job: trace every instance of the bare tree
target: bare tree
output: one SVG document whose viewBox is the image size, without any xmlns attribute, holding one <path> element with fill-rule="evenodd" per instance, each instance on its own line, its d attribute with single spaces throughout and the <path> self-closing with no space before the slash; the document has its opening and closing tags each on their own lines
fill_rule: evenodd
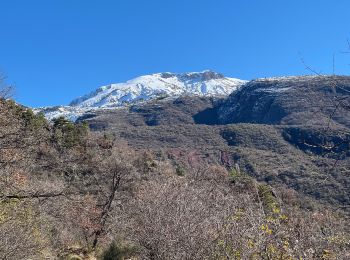
<svg viewBox="0 0 350 260">
<path fill-rule="evenodd" d="M 6 83 L 6 76 L 0 73 L 0 98 L 7 99 L 12 97 L 14 92 L 14 86 L 10 85 Z"/>
<path fill-rule="evenodd" d="M 22 259 L 28 256 L 36 256 L 45 245 L 41 231 L 39 212 L 35 202 L 28 198 L 34 198 L 39 196 L 38 191 L 45 187 L 33 182 L 32 170 L 35 165 L 33 149 L 35 144 L 40 140 L 39 135 L 40 131 L 37 131 L 38 136 L 36 136 L 28 130 L 26 123 L 21 117 L 27 113 L 27 110 L 19 107 L 12 102 L 4 99 L 0 99 L 0 234 L 0 259 Z M 3 88 L 2 97 L 8 97 L 8 92 L 6 88 Z"/>
</svg>

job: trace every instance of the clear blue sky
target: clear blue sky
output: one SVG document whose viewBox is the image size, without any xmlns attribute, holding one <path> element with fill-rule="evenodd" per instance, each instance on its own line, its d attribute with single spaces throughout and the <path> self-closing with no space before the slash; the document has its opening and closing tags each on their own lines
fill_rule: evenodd
<svg viewBox="0 0 350 260">
<path fill-rule="evenodd" d="M 311 66 L 323 73 L 332 73 L 332 57 L 335 53 L 335 73 L 340 74 L 349 74 L 350 55 L 340 54 L 347 49 L 347 38 L 350 38 L 350 0 L 175 0 L 27 0 L 0 0 L 0 68 L 8 77 L 8 82 L 17 84 L 16 99 L 25 105 L 36 106 L 66 104 L 74 98 L 105 84 L 124 81 L 140 75 L 166 71 L 177 72 L 198 71 L 209 69 L 217 71 L 229 76 L 247 79 L 272 76 L 309 74 L 300 61 L 300 55 Z"/>
</svg>

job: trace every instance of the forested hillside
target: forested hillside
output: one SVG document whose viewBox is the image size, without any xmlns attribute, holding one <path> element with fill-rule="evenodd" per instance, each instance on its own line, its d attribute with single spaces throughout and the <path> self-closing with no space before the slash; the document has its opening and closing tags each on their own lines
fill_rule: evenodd
<svg viewBox="0 0 350 260">
<path fill-rule="evenodd" d="M 285 186 L 292 189 L 305 196 L 305 205 L 309 197 L 314 198 L 336 208 L 349 211 L 350 199 L 349 191 L 350 187 L 349 177 L 350 162 L 349 158 L 350 144 L 349 116 L 350 88 L 350 77 L 330 76 L 306 76 L 252 80 L 226 98 L 185 96 L 169 100 L 156 100 L 122 109 L 116 110 L 91 112 L 77 120 L 87 122 L 94 131 L 106 131 L 127 141 L 132 148 L 137 150 L 150 149 L 168 158 L 180 161 L 182 165 L 189 167 L 202 163 L 217 164 L 229 169 L 237 163 L 247 174 L 274 187 Z"/>
<path fill-rule="evenodd" d="M 49 123 L 40 115 L 35 115 L 28 109 L 2 99 L 0 105 L 0 259 L 7 259 L 219 259 L 349 259 L 349 233 L 346 213 L 341 210 L 337 211 L 310 198 L 306 204 L 304 196 L 283 185 L 270 186 L 267 182 L 257 181 L 236 164 L 228 165 L 196 159 L 189 165 L 174 153 L 174 157 L 147 148 L 134 150 L 120 137 L 109 132 L 91 132 L 85 123 L 74 124 L 61 117 Z M 243 140 L 238 134 L 233 140 L 238 143 Z M 262 132 L 276 131 L 267 129 Z M 249 133 L 249 125 L 245 132 Z M 233 128 L 230 133 L 237 131 Z"/>
</svg>

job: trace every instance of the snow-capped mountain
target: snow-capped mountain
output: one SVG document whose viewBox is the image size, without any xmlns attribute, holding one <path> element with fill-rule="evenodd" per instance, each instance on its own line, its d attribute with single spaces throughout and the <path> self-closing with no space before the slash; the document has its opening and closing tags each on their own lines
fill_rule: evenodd
<svg viewBox="0 0 350 260">
<path fill-rule="evenodd" d="M 64 116 L 73 120 L 87 112 L 92 110 L 103 109 L 111 109 L 123 107 L 133 104 L 155 99 L 161 99 L 177 97 L 183 95 L 216 96 L 224 96 L 228 95 L 245 83 L 246 81 L 234 78 L 225 77 L 221 74 L 211 71 L 205 71 L 201 72 L 196 72 L 177 74 L 167 72 L 141 76 L 123 83 L 112 84 L 98 88 L 97 90 L 89 94 L 74 100 L 68 106 L 48 107 L 35 109 L 38 112 L 43 112 L 49 120 L 60 116 Z"/>
</svg>

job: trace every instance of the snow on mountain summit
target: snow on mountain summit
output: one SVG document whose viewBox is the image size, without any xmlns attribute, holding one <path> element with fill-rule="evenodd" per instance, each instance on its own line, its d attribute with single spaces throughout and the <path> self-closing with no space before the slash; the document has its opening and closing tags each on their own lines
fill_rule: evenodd
<svg viewBox="0 0 350 260">
<path fill-rule="evenodd" d="M 158 98 L 175 97 L 183 95 L 216 96 L 224 96 L 228 95 L 246 82 L 240 79 L 224 77 L 223 75 L 212 71 L 204 71 L 202 72 L 181 73 L 179 74 L 167 72 L 141 76 L 123 83 L 112 84 L 101 87 L 87 95 L 78 98 L 72 101 L 69 106 L 65 106 L 37 109 L 45 114 L 47 118 L 51 119 L 62 115 L 68 117 L 73 120 L 79 116 L 90 110 L 118 108 L 137 103 Z"/>
<path fill-rule="evenodd" d="M 205 96 L 218 95 L 228 95 L 240 85 L 245 82 L 241 80 L 230 78 L 226 78 L 221 74 L 209 71 L 203 71 L 205 72 L 177 74 L 171 73 L 160 73 L 149 75 L 141 76 L 123 83 L 112 84 L 98 88 L 97 90 L 87 95 L 74 100 L 70 104 L 70 106 L 79 107 L 97 107 L 102 108 L 123 106 L 127 103 L 133 103 L 139 101 L 144 101 L 152 99 L 158 96 L 177 96 L 185 94 L 192 95 L 201 95 Z"/>
</svg>

